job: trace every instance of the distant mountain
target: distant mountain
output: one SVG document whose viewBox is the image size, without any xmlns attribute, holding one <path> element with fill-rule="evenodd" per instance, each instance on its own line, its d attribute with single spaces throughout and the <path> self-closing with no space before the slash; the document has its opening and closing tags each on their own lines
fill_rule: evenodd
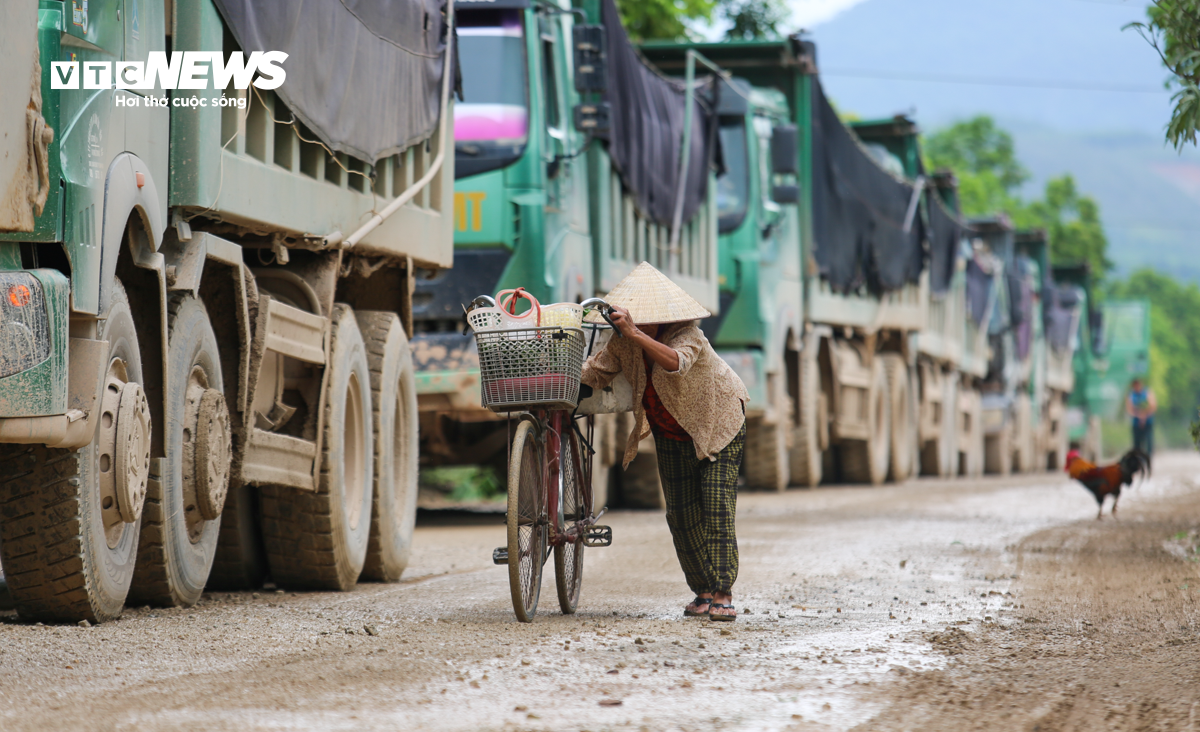
<svg viewBox="0 0 1200 732">
<path fill-rule="evenodd" d="M 1153 49 L 1133 31 L 1120 30 L 1127 22 L 1144 19 L 1144 3 L 1096 0 L 866 0 L 812 29 L 811 38 L 817 43 L 818 63 L 826 90 L 844 106 L 866 116 L 914 109 L 927 126 L 982 112 L 998 117 L 1026 119 L 1064 130 L 1135 130 L 1150 134 L 1161 133 L 1169 116 L 1170 94 L 1161 88 L 1167 75 Z"/>
<path fill-rule="evenodd" d="M 1110 243 L 1110 256 L 1122 273 L 1146 265 L 1200 283 L 1200 152 L 1190 148 L 1181 156 L 1163 145 L 1162 131 L 1170 114 L 1170 94 L 1161 88 L 1166 74 L 1153 51 L 1134 31 L 1120 31 L 1124 23 L 1144 18 L 1144 3 L 1097 0 L 867 0 L 812 28 L 823 86 L 840 108 L 867 118 L 912 111 L 925 131 L 982 113 L 991 115 L 1015 136 L 1018 158 L 1033 173 L 1024 195 L 1040 195 L 1048 178 L 1070 172 L 1081 190 L 1097 199 Z"/>
<path fill-rule="evenodd" d="M 1025 190 L 1026 198 L 1042 195 L 1046 179 L 1070 172 L 1082 190 L 1097 199 L 1110 245 L 1110 257 L 1122 273 L 1146 265 L 1186 280 L 1200 282 L 1200 152 L 1190 148 L 1183 156 L 1164 146 L 1160 137 L 1137 134 L 1066 133 L 1033 124 L 1000 119 L 1001 124 L 1014 133 L 1017 155 L 1033 175 Z"/>
</svg>

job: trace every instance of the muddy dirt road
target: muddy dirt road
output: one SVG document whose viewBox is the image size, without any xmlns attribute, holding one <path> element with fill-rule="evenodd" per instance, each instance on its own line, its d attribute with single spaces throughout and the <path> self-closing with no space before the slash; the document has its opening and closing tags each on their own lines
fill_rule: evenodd
<svg viewBox="0 0 1200 732">
<path fill-rule="evenodd" d="M 1097 522 L 1091 495 L 1058 475 L 969 482 L 914 481 L 899 488 L 841 488 L 740 495 L 738 521 L 742 558 L 735 600 L 744 615 L 733 625 L 681 618 L 687 594 L 661 514 L 634 512 L 612 514 L 614 547 L 588 551 L 580 614 L 560 616 L 548 575 L 537 620 L 529 626 L 513 622 L 505 570 L 491 565 L 491 550 L 504 540 L 499 517 L 424 519 L 409 579 L 398 585 L 363 585 L 353 594 L 218 593 L 185 610 L 132 609 L 119 621 L 92 628 L 21 625 L 11 613 L 0 614 L 0 730 L 360 730 L 827 730 L 1200 730 L 1200 645 L 1197 641 L 1200 455 L 1171 455 L 1159 459 L 1154 478 L 1121 501 L 1121 519 Z"/>
</svg>

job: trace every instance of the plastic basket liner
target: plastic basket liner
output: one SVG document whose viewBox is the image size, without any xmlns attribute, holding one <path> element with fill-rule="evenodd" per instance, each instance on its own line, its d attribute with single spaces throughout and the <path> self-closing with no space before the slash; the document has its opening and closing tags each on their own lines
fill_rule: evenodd
<svg viewBox="0 0 1200 732">
<path fill-rule="evenodd" d="M 468 316 L 468 322 L 475 332 L 485 331 L 548 327 L 581 328 L 583 319 L 583 309 L 579 304 L 567 302 L 543 305 L 530 293 L 519 287 L 497 293 L 496 300 L 499 306 L 472 310 Z M 521 300 L 529 301 L 529 310 L 519 314 L 515 312 L 517 304 Z"/>
<path fill-rule="evenodd" d="M 507 330 L 476 330 L 475 337 L 479 354 L 482 400 L 483 406 L 499 413 L 534 407 L 570 409 L 577 405 L 585 345 L 584 333 L 580 328 L 545 327 Z"/>
<path fill-rule="evenodd" d="M 520 315 L 513 315 L 499 307 L 474 309 L 468 316 L 468 321 L 474 332 L 546 327 L 580 328 L 583 320 L 583 309 L 575 303 L 559 303 L 540 307 L 540 326 L 537 317 L 538 309 L 534 308 Z"/>
</svg>

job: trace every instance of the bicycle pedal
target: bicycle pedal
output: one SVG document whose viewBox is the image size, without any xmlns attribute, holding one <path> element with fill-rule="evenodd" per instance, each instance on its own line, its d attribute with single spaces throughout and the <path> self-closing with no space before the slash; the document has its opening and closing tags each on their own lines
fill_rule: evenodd
<svg viewBox="0 0 1200 732">
<path fill-rule="evenodd" d="M 607 547 L 612 545 L 612 529 L 608 526 L 593 525 L 588 527 L 582 543 L 587 547 Z"/>
<path fill-rule="evenodd" d="M 492 558 L 495 565 L 508 565 L 508 550 L 506 546 L 494 549 Z"/>
</svg>

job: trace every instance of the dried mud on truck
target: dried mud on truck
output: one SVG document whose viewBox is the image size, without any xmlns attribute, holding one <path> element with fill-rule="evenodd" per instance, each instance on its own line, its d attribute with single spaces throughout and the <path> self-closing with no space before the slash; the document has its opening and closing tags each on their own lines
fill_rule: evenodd
<svg viewBox="0 0 1200 732">
<path fill-rule="evenodd" d="M 117 617 L 125 604 L 191 605 L 206 587 L 253 588 L 269 573 L 279 587 L 348 590 L 360 579 L 397 580 L 407 561 L 415 512 L 417 407 L 411 352 L 415 268 L 435 271 L 452 265 L 451 5 L 431 0 L 389 3 L 387 14 L 330 1 L 300 4 L 218 0 L 163 2 L 112 4 L 8 3 L 0 12 L 3 58 L 11 74 L 0 102 L 1 161 L 0 308 L 0 560 L 9 595 L 22 617 L 51 621 L 101 621 Z M 282 54 L 287 58 L 271 74 L 258 62 Z"/>
</svg>

